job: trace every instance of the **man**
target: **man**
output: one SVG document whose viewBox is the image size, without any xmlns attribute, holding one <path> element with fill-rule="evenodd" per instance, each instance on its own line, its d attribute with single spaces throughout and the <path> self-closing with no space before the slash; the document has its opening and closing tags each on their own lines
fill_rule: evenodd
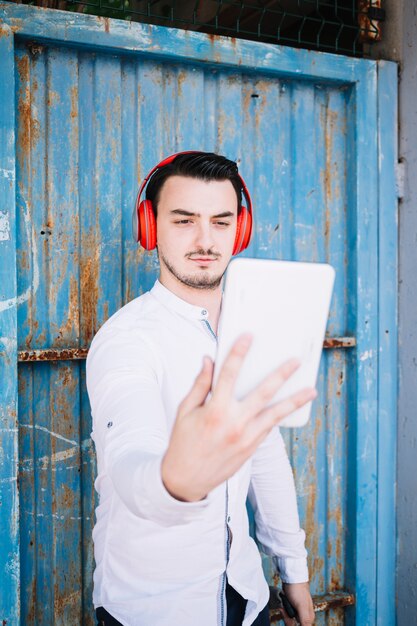
<svg viewBox="0 0 417 626">
<path fill-rule="evenodd" d="M 151 171 L 140 191 L 139 198 L 146 182 L 146 200 L 139 205 L 139 226 L 148 232 L 137 235 L 147 248 L 157 245 L 161 274 L 151 291 L 127 304 L 107 321 L 94 338 L 87 361 L 87 382 L 93 417 L 93 437 L 96 446 L 98 466 L 96 485 L 100 498 L 93 535 L 95 547 L 94 602 L 99 623 L 132 626 L 261 626 L 269 624 L 267 603 L 270 594 L 263 574 L 258 549 L 249 535 L 245 502 L 248 494 L 255 512 L 258 542 L 276 562 L 288 596 L 298 612 L 302 626 L 314 623 L 314 613 L 309 592 L 304 534 L 299 525 L 292 474 L 279 430 L 273 427 L 289 413 L 315 397 L 315 391 L 308 388 L 266 410 L 265 406 L 298 365 L 293 361 L 284 364 L 240 403 L 233 398 L 234 383 L 250 345 L 250 336 L 240 337 L 226 360 L 216 385 L 212 388 L 213 361 L 222 294 L 222 278 L 236 245 L 236 232 L 242 227 L 242 191 L 248 195 L 235 163 L 215 154 L 190 152 L 168 158 Z"/>
</svg>

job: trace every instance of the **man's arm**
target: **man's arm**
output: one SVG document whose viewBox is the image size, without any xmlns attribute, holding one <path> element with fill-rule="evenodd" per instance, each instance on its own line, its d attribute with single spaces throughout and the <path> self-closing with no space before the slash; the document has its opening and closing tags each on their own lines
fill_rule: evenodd
<svg viewBox="0 0 417 626">
<path fill-rule="evenodd" d="M 114 328 L 110 332 L 104 328 L 93 341 L 87 360 L 87 384 L 93 418 L 93 438 L 96 445 L 99 475 L 99 481 L 110 479 L 119 498 L 134 515 L 168 526 L 193 521 L 202 514 L 209 502 L 182 503 L 169 494 L 161 480 L 161 463 L 169 441 L 168 425 L 161 394 L 162 369 L 149 343 L 134 331 Z"/>
<path fill-rule="evenodd" d="M 278 428 L 274 428 L 257 450 L 252 459 L 252 472 L 249 499 L 255 514 L 256 534 L 262 550 L 272 556 L 281 577 L 286 595 L 296 610 L 301 626 L 308 626 L 314 622 L 314 611 L 308 583 L 307 553 L 304 546 L 305 532 L 300 528 L 293 475 L 283 440 Z M 285 623 L 292 626 L 293 621 L 287 618 Z"/>
</svg>

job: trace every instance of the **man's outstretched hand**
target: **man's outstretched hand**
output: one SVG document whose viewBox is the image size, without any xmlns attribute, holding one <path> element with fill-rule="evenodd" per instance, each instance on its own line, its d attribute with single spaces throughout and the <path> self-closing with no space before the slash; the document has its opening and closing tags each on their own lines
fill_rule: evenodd
<svg viewBox="0 0 417 626">
<path fill-rule="evenodd" d="M 276 393 L 300 365 L 295 359 L 285 363 L 267 377 L 240 402 L 234 398 L 234 389 L 242 365 L 251 343 L 250 335 L 243 335 L 234 344 L 221 369 L 216 385 L 212 390 L 213 362 L 208 357 L 204 357 L 203 366 L 190 391 L 179 407 L 168 448 L 162 462 L 162 480 L 169 493 L 175 498 L 185 501 L 197 501 L 203 499 L 210 491 L 233 475 L 253 453 L 274 426 L 291 413 L 316 397 L 316 391 L 310 388 L 304 389 L 271 406 L 267 406 Z M 206 399 L 211 390 L 211 398 Z"/>
</svg>

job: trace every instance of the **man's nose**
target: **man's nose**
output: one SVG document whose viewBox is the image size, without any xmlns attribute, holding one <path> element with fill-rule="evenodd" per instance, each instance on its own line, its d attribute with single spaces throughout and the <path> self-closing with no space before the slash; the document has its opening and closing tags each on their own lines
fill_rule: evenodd
<svg viewBox="0 0 417 626">
<path fill-rule="evenodd" d="M 210 223 L 200 223 L 198 226 L 196 236 L 196 243 L 200 249 L 208 250 L 214 245 L 212 226 Z"/>
</svg>

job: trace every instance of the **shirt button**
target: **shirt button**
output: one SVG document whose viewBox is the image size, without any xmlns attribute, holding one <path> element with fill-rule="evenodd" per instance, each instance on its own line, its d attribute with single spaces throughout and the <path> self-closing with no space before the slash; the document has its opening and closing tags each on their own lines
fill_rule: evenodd
<svg viewBox="0 0 417 626">
<path fill-rule="evenodd" d="M 228 516 L 227 520 L 228 524 L 231 520 L 231 516 Z"/>
<path fill-rule="evenodd" d="M 203 316 L 207 316 L 208 315 L 208 311 L 206 309 L 202 309 L 201 313 Z"/>
<path fill-rule="evenodd" d="M 111 428 L 113 426 L 113 422 L 111 421 L 110 420 L 107 424 L 107 428 Z"/>
</svg>

